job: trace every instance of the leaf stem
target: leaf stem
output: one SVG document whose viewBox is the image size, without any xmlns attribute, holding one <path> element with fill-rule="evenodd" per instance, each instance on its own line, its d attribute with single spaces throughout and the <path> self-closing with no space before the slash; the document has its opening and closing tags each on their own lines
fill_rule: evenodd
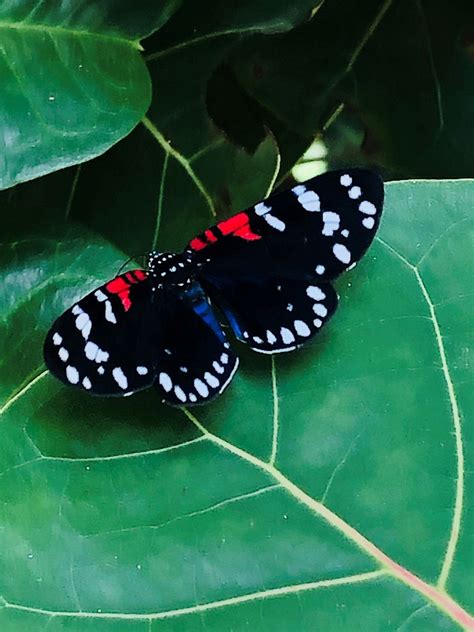
<svg viewBox="0 0 474 632">
<path fill-rule="evenodd" d="M 194 171 L 189 161 L 170 144 L 148 117 L 143 117 L 142 123 L 164 150 L 168 154 L 169 154 L 179 162 L 196 186 L 206 201 L 212 215 L 214 219 L 216 217 L 216 213 L 212 199 L 206 190 L 203 184 Z"/>
<path fill-rule="evenodd" d="M 152 245 L 152 250 L 156 250 L 159 232 L 160 227 L 161 223 L 162 210 L 164 194 L 164 185 L 167 171 L 169 156 L 170 154 L 165 152 L 162 171 L 160 184 L 157 213 L 156 219 L 155 230 Z"/>
</svg>

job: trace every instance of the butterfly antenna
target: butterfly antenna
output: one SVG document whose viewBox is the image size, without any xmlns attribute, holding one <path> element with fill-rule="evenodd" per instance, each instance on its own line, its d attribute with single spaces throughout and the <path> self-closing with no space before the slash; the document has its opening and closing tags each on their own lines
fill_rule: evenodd
<svg viewBox="0 0 474 632">
<path fill-rule="evenodd" d="M 117 276 L 119 276 L 127 265 L 133 260 L 137 259 L 141 259 L 140 263 L 142 263 L 143 259 L 148 255 L 141 253 L 143 254 L 140 254 L 134 255 L 128 258 L 120 267 L 116 275 Z"/>
</svg>

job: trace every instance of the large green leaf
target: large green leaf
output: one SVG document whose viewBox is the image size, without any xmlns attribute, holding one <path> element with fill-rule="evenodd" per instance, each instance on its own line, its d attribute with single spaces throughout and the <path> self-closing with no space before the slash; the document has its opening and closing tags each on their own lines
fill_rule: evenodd
<svg viewBox="0 0 474 632">
<path fill-rule="evenodd" d="M 144 0 L 117 0 L 69 2 L 19 0 L 0 4 L 0 10 L 0 141 L 0 188 L 6 188 L 16 183 L 89 159 L 102 153 L 131 130 L 147 110 L 151 94 L 150 78 L 139 51 L 139 40 L 164 23 L 180 4 L 180 0 L 168 0 L 154 4 Z"/>
<path fill-rule="evenodd" d="M 63 226 L 5 235 L 1 253 L 0 305 L 2 321 L 0 382 L 2 442 L 1 450 L 0 615 L 2 630 L 94 631 L 251 630 L 455 630 L 473 623 L 465 609 L 473 608 L 472 517 L 472 425 L 467 417 L 473 408 L 467 338 L 472 334 L 472 248 L 468 233 L 474 181 L 415 182 L 388 184 L 386 211 L 379 237 L 362 263 L 338 283 L 342 303 L 335 317 L 313 346 L 274 360 L 239 349 L 243 365 L 226 393 L 211 405 L 188 412 L 162 406 L 152 391 L 121 400 L 97 399 L 67 389 L 45 373 L 40 354 L 43 336 L 52 319 L 75 298 L 114 273 L 124 255 L 83 227 Z"/>
</svg>

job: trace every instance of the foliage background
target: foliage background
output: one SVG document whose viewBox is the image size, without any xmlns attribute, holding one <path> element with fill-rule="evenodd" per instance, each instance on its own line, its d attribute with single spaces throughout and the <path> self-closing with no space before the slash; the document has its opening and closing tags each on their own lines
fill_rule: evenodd
<svg viewBox="0 0 474 632">
<path fill-rule="evenodd" d="M 472 434 L 467 415 L 472 411 L 472 242 L 468 239 L 473 195 L 474 146 L 471 125 L 474 114 L 473 11 L 471 3 L 412 0 L 258 2 L 85 0 L 67 2 L 14 0 L 0 5 L 0 207 L 2 214 L 0 265 L 0 422 L 2 427 L 0 508 L 0 624 L 6 632 L 24 630 L 258 630 L 454 630 L 471 625 L 473 571 Z M 121 401 L 95 400 L 65 389 L 46 374 L 41 357 L 42 339 L 53 318 L 90 288 L 111 277 L 125 259 L 153 248 L 175 249 L 218 218 L 248 206 L 288 179 L 289 171 L 304 153 L 304 177 L 328 167 L 368 164 L 396 182 L 387 185 L 387 207 L 379 238 L 362 264 L 338 284 L 342 305 L 334 321 L 309 349 L 274 360 L 239 350 L 243 364 L 232 386 L 217 402 L 192 414 L 163 407 L 151 391 Z"/>
</svg>

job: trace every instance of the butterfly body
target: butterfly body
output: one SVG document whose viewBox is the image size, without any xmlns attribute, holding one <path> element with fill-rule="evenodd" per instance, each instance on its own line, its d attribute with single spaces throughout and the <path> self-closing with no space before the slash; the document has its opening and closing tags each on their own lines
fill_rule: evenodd
<svg viewBox="0 0 474 632">
<path fill-rule="evenodd" d="M 46 338 L 44 352 L 46 364 L 53 374 L 67 384 L 98 395 L 127 395 L 154 385 L 165 402 L 174 405 L 191 405 L 205 403 L 221 393 L 233 378 L 238 362 L 213 308 L 217 306 L 238 339 L 260 353 L 279 353 L 293 350 L 311 339 L 331 317 L 337 306 L 337 295 L 331 283 L 340 273 L 356 264 L 370 245 L 378 225 L 383 203 L 383 184 L 377 176 L 366 170 L 354 169 L 325 174 L 268 199 L 217 224 L 192 239 L 182 253 L 150 253 L 146 270 L 131 270 L 113 279 L 83 298 L 56 320 Z"/>
</svg>

